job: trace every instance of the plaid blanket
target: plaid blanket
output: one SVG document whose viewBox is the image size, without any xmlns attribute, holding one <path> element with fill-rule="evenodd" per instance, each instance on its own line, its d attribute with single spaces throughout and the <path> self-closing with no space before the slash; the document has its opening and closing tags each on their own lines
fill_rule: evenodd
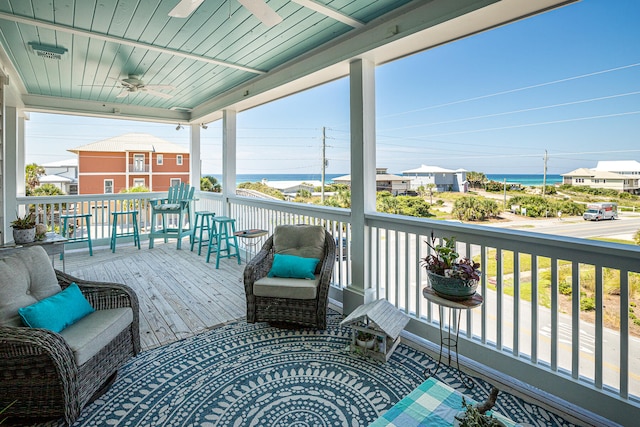
<svg viewBox="0 0 640 427">
<path fill-rule="evenodd" d="M 434 378 L 429 378 L 369 426 L 370 427 L 392 426 L 403 427 L 412 427 L 427 426 L 432 427 L 453 425 L 455 415 L 462 410 L 462 394 Z M 515 427 L 513 421 L 494 413 L 495 417 L 510 427 Z M 464 398 L 469 403 L 476 403 L 470 399 Z"/>
</svg>

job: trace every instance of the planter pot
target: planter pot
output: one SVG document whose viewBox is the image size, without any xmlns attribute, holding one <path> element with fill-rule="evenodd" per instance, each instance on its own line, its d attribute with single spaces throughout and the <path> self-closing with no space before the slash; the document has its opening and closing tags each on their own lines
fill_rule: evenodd
<svg viewBox="0 0 640 427">
<path fill-rule="evenodd" d="M 470 298 L 475 294 L 478 284 L 478 280 L 465 280 L 458 278 L 447 277 L 439 275 L 427 270 L 427 275 L 432 288 L 436 294 L 447 299 L 457 301 L 462 301 Z"/>
<path fill-rule="evenodd" d="M 35 241 L 35 237 L 36 231 L 35 227 L 28 229 L 13 229 L 13 238 L 15 243 L 18 244 L 30 243 Z"/>
<path fill-rule="evenodd" d="M 373 349 L 375 343 L 375 339 L 373 339 L 366 341 L 358 339 L 356 339 L 356 344 L 360 347 L 368 349 Z"/>
</svg>

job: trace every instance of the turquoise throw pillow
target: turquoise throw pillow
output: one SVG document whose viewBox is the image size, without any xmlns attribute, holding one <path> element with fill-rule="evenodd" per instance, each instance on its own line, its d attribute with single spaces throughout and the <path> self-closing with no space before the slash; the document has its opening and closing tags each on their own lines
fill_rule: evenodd
<svg viewBox="0 0 640 427">
<path fill-rule="evenodd" d="M 44 299 L 32 305 L 18 309 L 19 314 L 26 325 L 33 328 L 42 328 L 50 330 L 54 332 L 59 332 L 82 318 L 95 311 L 84 296 L 76 284 L 73 283 L 62 291 L 50 297 Z"/>
<path fill-rule="evenodd" d="M 315 279 L 314 273 L 319 260 L 316 258 L 307 258 L 291 255 L 275 254 L 272 267 L 267 276 L 272 277 L 298 278 L 305 279 Z"/>
</svg>

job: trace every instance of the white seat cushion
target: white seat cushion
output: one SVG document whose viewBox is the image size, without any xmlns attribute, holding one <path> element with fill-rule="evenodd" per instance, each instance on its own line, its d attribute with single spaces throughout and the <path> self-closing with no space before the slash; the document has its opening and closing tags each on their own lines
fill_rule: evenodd
<svg viewBox="0 0 640 427">
<path fill-rule="evenodd" d="M 253 293 L 255 296 L 264 297 L 295 299 L 316 299 L 320 276 L 316 275 L 314 280 L 292 278 L 270 277 L 264 277 L 256 281 L 253 286 Z"/>
<path fill-rule="evenodd" d="M 132 309 L 128 307 L 102 310 L 96 311 L 83 318 L 76 323 L 64 329 L 60 334 L 68 344 L 73 352 L 76 362 L 80 366 L 90 359 L 132 323 L 133 319 L 133 313 Z"/>
</svg>

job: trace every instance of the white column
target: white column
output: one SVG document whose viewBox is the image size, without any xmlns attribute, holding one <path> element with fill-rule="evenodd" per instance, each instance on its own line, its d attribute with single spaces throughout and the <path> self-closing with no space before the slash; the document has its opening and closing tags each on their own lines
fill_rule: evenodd
<svg viewBox="0 0 640 427">
<path fill-rule="evenodd" d="M 10 222 L 15 219 L 18 205 L 16 197 L 25 195 L 25 179 L 24 172 L 25 166 L 24 151 L 24 140 L 20 138 L 19 133 L 20 122 L 24 127 L 24 121 L 19 120 L 17 107 L 4 107 L 4 122 L 3 130 L 4 138 L 3 145 L 4 149 L 3 158 L 4 165 L 3 178 L 3 216 L 4 220 L 3 229 L 6 235 L 3 236 L 4 243 L 9 242 L 13 240 Z M 25 214 L 22 210 L 19 214 Z"/>
<path fill-rule="evenodd" d="M 223 110 L 223 125 L 222 170 L 222 194 L 226 202 L 230 196 L 234 196 L 236 192 L 236 164 L 237 126 L 236 121 L 237 113 L 233 110 Z M 229 215 L 228 203 L 225 203 L 225 210 L 224 215 Z"/>
<path fill-rule="evenodd" d="M 351 137 L 351 187 L 352 239 L 351 243 L 352 283 L 343 291 L 343 309 L 345 316 L 353 311 L 357 306 L 374 300 L 375 296 L 369 275 L 369 266 L 366 256 L 369 245 L 367 239 L 365 213 L 374 213 L 376 208 L 376 191 L 375 178 L 376 164 L 375 141 L 375 68 L 374 63 L 368 60 L 359 59 L 350 63 L 350 115 Z"/>
<path fill-rule="evenodd" d="M 190 174 L 189 176 L 190 184 L 198 190 L 200 189 L 201 165 L 201 130 L 200 126 L 196 124 L 192 124 L 190 127 Z"/>
</svg>

